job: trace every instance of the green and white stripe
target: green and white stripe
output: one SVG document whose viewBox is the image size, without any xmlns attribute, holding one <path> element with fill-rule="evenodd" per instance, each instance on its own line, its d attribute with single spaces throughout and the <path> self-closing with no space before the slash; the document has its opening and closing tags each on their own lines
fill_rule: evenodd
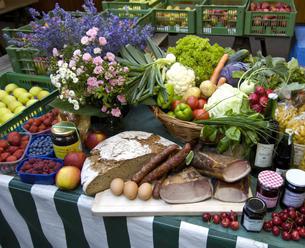
<svg viewBox="0 0 305 248">
<path fill-rule="evenodd" d="M 69 247 L 135 248 L 195 248 L 199 247 L 206 248 L 268 248 L 268 244 L 250 239 L 237 236 L 225 231 L 222 232 L 199 225 L 199 221 L 190 217 L 183 221 L 178 217 L 103 217 L 92 216 L 91 207 L 94 198 L 83 195 L 79 191 L 71 192 L 66 192 L 59 190 L 54 186 L 24 184 L 15 178 L 0 175 L 0 244 L 3 248 L 10 247 L 49 247 L 62 248 Z M 299 244 L 295 242 L 290 246 L 304 247 L 304 242 Z M 273 246 L 269 245 L 269 248 L 281 247 L 280 245 Z"/>
</svg>

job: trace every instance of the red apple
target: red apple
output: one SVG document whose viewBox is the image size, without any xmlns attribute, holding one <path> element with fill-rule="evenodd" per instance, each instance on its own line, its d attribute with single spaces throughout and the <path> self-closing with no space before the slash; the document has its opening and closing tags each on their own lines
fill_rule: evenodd
<svg viewBox="0 0 305 248">
<path fill-rule="evenodd" d="M 80 171 L 77 167 L 73 166 L 64 166 L 58 171 L 55 178 L 55 182 L 57 187 L 63 190 L 72 190 L 76 188 L 79 185 L 80 181 L 81 172 Z"/>
<path fill-rule="evenodd" d="M 198 108 L 198 98 L 194 96 L 189 96 L 187 99 L 186 103 L 193 109 L 191 110 L 194 110 Z"/>
<path fill-rule="evenodd" d="M 171 110 L 174 111 L 177 105 L 183 102 L 180 100 L 174 100 L 171 105 Z"/>
<path fill-rule="evenodd" d="M 92 149 L 98 144 L 102 141 L 106 139 L 107 138 L 106 134 L 101 131 L 96 131 L 94 132 L 90 132 L 88 133 L 86 138 L 84 142 L 86 147 L 91 150 Z"/>
<path fill-rule="evenodd" d="M 204 109 L 195 109 L 193 112 L 194 119 L 197 120 L 204 120 L 209 119 L 209 113 Z"/>
<path fill-rule="evenodd" d="M 84 162 L 86 158 L 86 154 L 83 152 L 70 152 L 65 156 L 64 161 L 64 166 L 74 166 L 80 169 L 81 170 L 83 166 Z"/>
<path fill-rule="evenodd" d="M 203 109 L 205 104 L 207 103 L 206 99 L 201 98 L 201 99 L 198 100 L 198 109 Z"/>
</svg>

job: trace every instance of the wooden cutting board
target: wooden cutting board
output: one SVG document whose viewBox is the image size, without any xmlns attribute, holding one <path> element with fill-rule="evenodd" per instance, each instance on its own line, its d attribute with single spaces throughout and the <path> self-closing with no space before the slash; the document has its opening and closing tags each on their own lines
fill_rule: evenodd
<svg viewBox="0 0 305 248">
<path fill-rule="evenodd" d="M 103 216 L 153 216 L 157 215 L 161 216 L 172 215 L 200 215 L 204 212 L 216 213 L 217 212 L 228 212 L 232 210 L 238 213 L 241 213 L 244 205 L 244 203 L 233 203 L 223 202 L 213 199 L 207 200 L 202 202 L 187 204 L 166 204 L 163 200 L 159 200 L 151 199 L 147 201 L 143 201 L 137 198 L 134 200 L 129 200 L 124 196 L 117 196 L 113 195 L 109 189 L 97 194 L 96 195 L 91 209 L 94 215 Z M 249 197 L 252 196 L 251 189 L 250 189 Z"/>
</svg>

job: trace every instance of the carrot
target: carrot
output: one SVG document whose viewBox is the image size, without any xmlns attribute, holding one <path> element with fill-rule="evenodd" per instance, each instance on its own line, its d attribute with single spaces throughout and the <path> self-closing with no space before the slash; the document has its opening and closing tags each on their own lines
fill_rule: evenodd
<svg viewBox="0 0 305 248">
<path fill-rule="evenodd" d="M 225 84 L 227 80 L 226 79 L 225 77 L 220 77 L 217 84 L 217 87 L 219 87 L 224 84 Z"/>
<path fill-rule="evenodd" d="M 211 78 L 210 76 L 210 81 L 215 84 L 217 84 L 217 81 L 219 77 L 221 71 L 225 65 L 229 58 L 229 55 L 228 54 L 224 54 L 219 61 L 216 67 L 213 72 Z"/>
</svg>

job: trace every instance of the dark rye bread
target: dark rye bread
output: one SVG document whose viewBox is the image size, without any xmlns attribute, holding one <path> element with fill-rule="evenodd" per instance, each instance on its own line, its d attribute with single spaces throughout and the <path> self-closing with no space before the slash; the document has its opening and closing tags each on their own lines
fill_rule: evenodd
<svg viewBox="0 0 305 248">
<path fill-rule="evenodd" d="M 82 172 L 82 182 L 85 193 L 89 195 L 93 195 L 109 188 L 110 183 L 113 179 L 118 177 L 125 180 L 129 179 L 146 163 L 151 159 L 151 157 L 159 153 L 167 146 L 174 143 L 161 137 L 150 133 L 135 131 L 127 131 L 114 136 L 102 142 L 92 151 L 91 156 L 86 159 Z"/>
</svg>

